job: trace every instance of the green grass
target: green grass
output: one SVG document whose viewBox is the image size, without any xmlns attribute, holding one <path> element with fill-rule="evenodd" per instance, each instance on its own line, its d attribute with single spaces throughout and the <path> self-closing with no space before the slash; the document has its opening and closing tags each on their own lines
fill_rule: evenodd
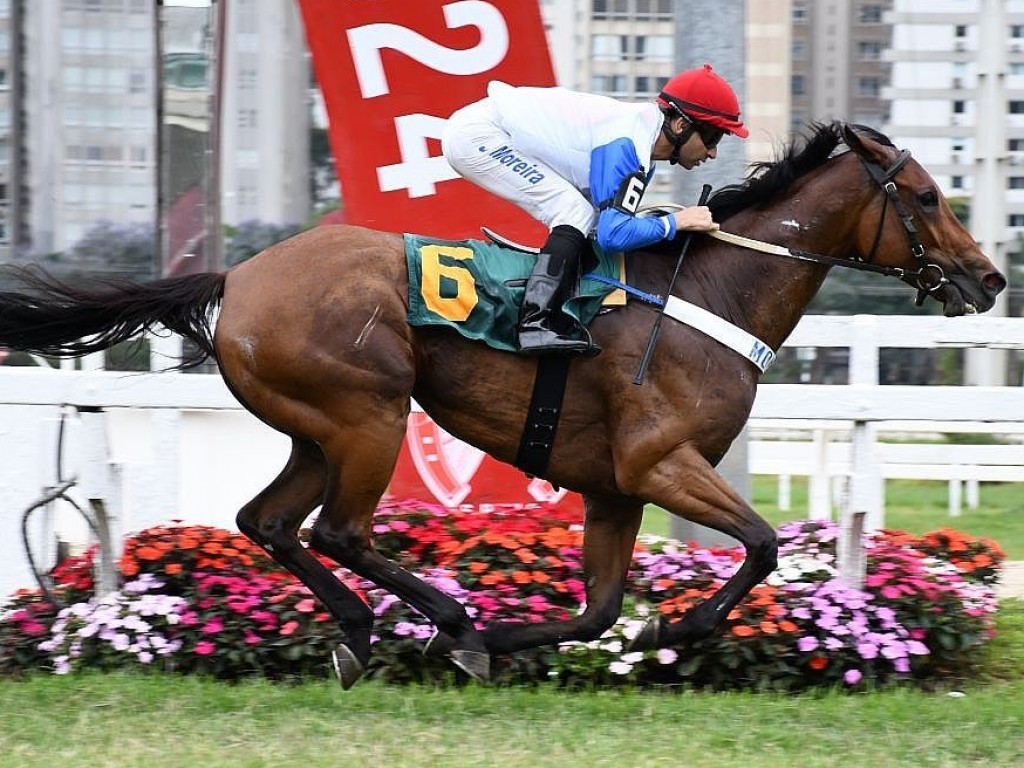
<svg viewBox="0 0 1024 768">
<path fill-rule="evenodd" d="M 365 682 L 346 692 L 330 682 L 292 686 L 253 681 L 232 685 L 194 678 L 154 675 L 37 676 L 24 681 L 0 680 L 0 768 L 139 766 L 147 768 L 244 766 L 273 768 L 334 766 L 536 768 L 664 766 L 708 767 L 941 766 L 985 766 L 1003 768 L 1024 764 L 1024 601 L 1006 601 L 999 617 L 999 635 L 989 648 L 982 676 L 962 688 L 963 696 L 907 689 L 849 695 L 832 692 L 800 695 L 614 691 L 565 692 L 544 687 L 535 689 L 389 687 Z"/>
<path fill-rule="evenodd" d="M 965 502 L 961 515 L 952 518 L 948 511 L 948 483 L 941 481 L 889 480 L 886 485 L 885 526 L 919 534 L 943 527 L 952 527 L 965 533 L 992 538 L 1000 544 L 1010 560 L 1024 560 L 1024 488 L 1020 484 L 1002 483 L 983 483 L 980 488 L 978 509 L 968 509 Z M 791 508 L 788 512 L 779 510 L 777 504 L 777 478 L 773 476 L 752 476 L 753 507 L 774 526 L 787 521 L 806 518 L 808 514 L 807 479 L 793 478 Z M 669 521 L 667 513 L 655 507 L 649 507 L 645 516 L 643 532 L 661 535 L 668 535 Z"/>
</svg>

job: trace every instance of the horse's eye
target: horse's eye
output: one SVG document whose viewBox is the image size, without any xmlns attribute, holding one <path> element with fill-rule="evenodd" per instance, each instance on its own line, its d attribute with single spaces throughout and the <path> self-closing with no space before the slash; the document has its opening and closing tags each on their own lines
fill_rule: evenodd
<svg viewBox="0 0 1024 768">
<path fill-rule="evenodd" d="M 919 201 L 922 206 L 926 208 L 933 208 L 937 206 L 939 201 L 937 193 L 933 188 L 919 194 Z"/>
</svg>

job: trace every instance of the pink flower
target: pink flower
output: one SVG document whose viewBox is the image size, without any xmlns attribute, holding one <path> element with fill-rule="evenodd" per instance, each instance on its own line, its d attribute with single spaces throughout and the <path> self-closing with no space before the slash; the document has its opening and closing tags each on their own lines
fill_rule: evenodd
<svg viewBox="0 0 1024 768">
<path fill-rule="evenodd" d="M 295 610 L 302 613 L 313 613 L 316 607 L 315 600 L 311 598 L 300 600 L 295 606 Z"/>
<path fill-rule="evenodd" d="M 289 636 L 295 633 L 299 628 L 299 622 L 293 620 L 287 622 L 281 627 L 280 632 L 281 635 Z"/>
<path fill-rule="evenodd" d="M 204 634 L 208 634 L 210 635 L 220 633 L 224 628 L 223 618 L 218 617 L 214 617 L 207 622 L 203 627 L 201 631 Z"/>
<path fill-rule="evenodd" d="M 195 653 L 198 655 L 205 656 L 213 654 L 216 649 L 216 645 L 210 641 L 204 640 L 197 643 L 195 649 Z"/>
<path fill-rule="evenodd" d="M 261 638 L 256 634 L 249 629 L 245 629 L 244 634 L 244 640 L 246 644 L 253 645 L 261 643 Z"/>
<path fill-rule="evenodd" d="M 856 669 L 849 669 L 844 674 L 844 682 L 848 685 L 855 685 L 861 681 L 863 677 L 862 673 Z"/>
<path fill-rule="evenodd" d="M 44 634 L 48 631 L 47 627 L 43 624 L 35 620 L 27 620 L 22 623 L 20 627 L 21 631 L 27 635 L 32 636 L 38 636 Z"/>
</svg>

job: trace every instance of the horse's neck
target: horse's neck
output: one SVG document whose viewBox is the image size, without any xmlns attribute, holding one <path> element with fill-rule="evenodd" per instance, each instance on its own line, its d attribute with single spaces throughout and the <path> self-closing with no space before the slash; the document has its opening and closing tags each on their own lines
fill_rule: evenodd
<svg viewBox="0 0 1024 768">
<path fill-rule="evenodd" d="M 698 281 L 708 308 L 747 330 L 776 349 L 785 341 L 803 315 L 828 273 L 828 267 L 783 256 L 764 254 L 741 247 L 717 244 L 708 249 L 708 258 L 702 260 L 703 272 Z M 741 212 L 724 223 L 724 230 L 791 249 L 836 257 L 848 256 L 853 235 L 852 217 L 847 205 L 816 188 L 819 184 L 810 183 L 773 206 L 755 211 Z"/>
</svg>

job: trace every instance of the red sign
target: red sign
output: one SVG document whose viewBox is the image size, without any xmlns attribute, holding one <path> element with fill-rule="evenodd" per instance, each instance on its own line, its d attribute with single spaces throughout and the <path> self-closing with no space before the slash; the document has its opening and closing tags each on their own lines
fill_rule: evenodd
<svg viewBox="0 0 1024 768">
<path fill-rule="evenodd" d="M 389 489 L 392 495 L 401 499 L 412 498 L 436 502 L 446 507 L 539 503 L 554 503 L 583 512 L 582 498 L 577 494 L 554 488 L 548 481 L 525 476 L 521 471 L 492 457 L 450 436 L 423 412 L 415 410 L 410 414 L 406 436 Z"/>
<path fill-rule="evenodd" d="M 346 222 L 386 230 L 452 238 L 479 237 L 482 223 L 521 241 L 538 243 L 546 233 L 541 225 L 517 207 L 458 177 L 441 155 L 439 139 L 446 119 L 453 111 L 485 96 L 488 82 L 495 79 L 518 85 L 555 85 L 554 77 L 538 2 L 525 0 L 458 0 L 451 2 L 422 0 L 299 0 L 315 70 L 328 110 L 330 139 L 345 200 Z"/>
</svg>

